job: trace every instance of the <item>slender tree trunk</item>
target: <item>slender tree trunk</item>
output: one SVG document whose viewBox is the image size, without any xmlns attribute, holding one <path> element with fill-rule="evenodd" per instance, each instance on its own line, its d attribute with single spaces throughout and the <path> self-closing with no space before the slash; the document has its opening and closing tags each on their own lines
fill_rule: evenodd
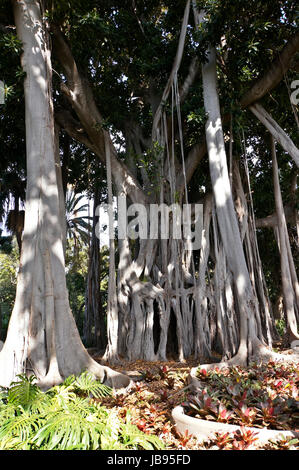
<svg viewBox="0 0 299 470">
<path fill-rule="evenodd" d="M 59 195 L 55 161 L 55 146 L 53 109 L 51 93 L 51 68 L 49 38 L 43 21 L 40 2 L 36 0 L 15 0 L 13 4 L 18 36 L 23 43 L 22 65 L 26 75 L 24 84 L 25 94 L 27 173 L 26 210 L 23 240 L 15 303 L 8 329 L 7 338 L 0 355 L 0 384 L 8 387 L 19 373 L 35 374 L 42 386 L 46 387 L 58 383 L 71 374 L 78 374 L 87 369 L 102 380 L 115 386 L 123 386 L 129 383 L 129 378 L 96 363 L 88 354 L 82 343 L 69 306 L 65 275 L 63 237 L 60 219 Z"/>
<path fill-rule="evenodd" d="M 54 141 L 55 149 L 54 147 L 55 158 L 55 162 L 56 176 L 59 199 L 59 218 L 61 226 L 62 237 L 64 253 L 66 249 L 66 235 L 67 229 L 66 225 L 65 202 L 65 194 L 63 188 L 62 170 L 61 165 L 60 158 L 59 135 L 60 130 L 59 126 L 55 124 L 54 131 Z"/>
<path fill-rule="evenodd" d="M 258 330 L 258 336 L 264 339 L 269 346 L 273 345 L 271 341 L 277 337 L 277 333 L 274 327 L 274 323 L 269 296 L 264 276 L 259 250 L 254 219 L 254 211 L 248 167 L 245 152 L 244 159 L 245 162 L 244 167 L 247 183 L 246 187 L 249 195 L 248 202 L 244 190 L 239 165 L 235 159 L 233 165 L 234 175 L 233 186 L 237 200 L 235 204 L 239 220 L 241 235 L 245 252 L 248 268 L 256 302 L 255 312 L 260 314 L 256 315 L 256 319 Z"/>
<path fill-rule="evenodd" d="M 99 191 L 96 189 L 94 196 L 93 219 L 91 242 L 89 257 L 88 270 L 86 286 L 84 325 L 84 339 L 86 345 L 96 347 L 101 351 L 106 348 L 106 327 L 103 315 L 100 291 L 100 242 L 96 232 L 98 221 L 97 209 L 100 202 Z"/>
<path fill-rule="evenodd" d="M 299 339 L 295 312 L 296 298 L 292 283 L 292 279 L 289 260 L 288 246 L 289 242 L 285 217 L 283 207 L 283 203 L 280 189 L 278 168 L 275 145 L 275 141 L 273 137 L 271 137 L 271 146 L 273 170 L 273 178 L 275 202 L 278 222 L 278 231 L 280 251 L 281 271 L 282 286 L 284 303 L 285 314 L 287 329 L 287 341 L 290 342 Z"/>
<path fill-rule="evenodd" d="M 286 152 L 287 151 L 299 168 L 299 149 L 295 145 L 291 139 L 286 133 L 278 124 L 267 112 L 259 103 L 257 103 L 249 107 L 252 112 L 264 125 L 270 132 L 274 139 L 278 141 Z"/>
<path fill-rule="evenodd" d="M 111 163 L 110 146 L 110 138 L 108 133 L 106 130 L 105 135 L 106 168 L 107 172 L 108 200 L 109 233 L 109 273 L 108 288 L 107 311 L 107 332 L 108 342 L 105 354 L 103 359 L 112 363 L 116 363 L 119 362 L 118 353 L 118 311 L 117 298 L 116 283 L 115 260 L 114 224 L 113 198 L 112 185 Z"/>
</svg>

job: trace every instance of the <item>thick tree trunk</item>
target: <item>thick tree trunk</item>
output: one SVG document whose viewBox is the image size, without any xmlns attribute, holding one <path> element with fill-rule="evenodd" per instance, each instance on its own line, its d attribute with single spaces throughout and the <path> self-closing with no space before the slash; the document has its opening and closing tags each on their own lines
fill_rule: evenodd
<svg viewBox="0 0 299 470">
<path fill-rule="evenodd" d="M 219 230 L 227 259 L 228 267 L 232 274 L 237 296 L 238 306 L 240 313 L 240 342 L 237 355 L 233 360 L 246 363 L 248 357 L 255 353 L 255 349 L 259 342 L 257 338 L 256 324 L 254 320 L 256 314 L 255 309 L 255 300 L 245 258 L 233 201 L 229 178 L 221 120 L 219 101 L 217 91 L 216 64 L 216 56 L 214 48 L 207 50 L 208 60 L 202 67 L 204 98 L 205 109 L 208 115 L 206 126 L 206 137 L 209 157 L 210 173 L 215 200 Z"/>
<path fill-rule="evenodd" d="M 49 386 L 57 383 L 71 374 L 78 374 L 87 369 L 102 380 L 115 386 L 126 386 L 129 382 L 129 378 L 96 363 L 88 354 L 81 341 L 69 306 L 65 275 L 62 228 L 60 222 L 60 212 L 58 186 L 55 164 L 55 147 L 53 109 L 51 93 L 51 66 L 49 40 L 43 20 L 39 0 L 14 1 L 14 12 L 18 36 L 23 44 L 22 64 L 27 76 L 24 83 L 25 93 L 27 171 L 26 211 L 22 250 L 15 303 L 10 322 L 6 341 L 0 355 L 0 384 L 8 387 L 18 374 L 23 373 L 35 374 L 42 386 Z"/>
</svg>

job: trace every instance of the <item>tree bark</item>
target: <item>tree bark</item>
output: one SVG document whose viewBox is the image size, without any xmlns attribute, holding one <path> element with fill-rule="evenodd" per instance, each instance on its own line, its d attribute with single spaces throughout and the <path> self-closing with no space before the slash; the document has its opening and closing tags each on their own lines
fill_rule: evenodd
<svg viewBox="0 0 299 470">
<path fill-rule="evenodd" d="M 240 312 L 240 342 L 238 352 L 233 360 L 237 362 L 246 363 L 248 358 L 253 352 L 257 343 L 256 326 L 254 320 L 255 315 L 254 306 L 254 297 L 245 258 L 235 211 L 232 196 L 227 164 L 217 88 L 216 65 L 216 52 L 211 46 L 207 52 L 208 60 L 202 67 L 204 99 L 205 110 L 208 115 L 208 119 L 206 123 L 206 137 L 209 159 L 210 173 L 215 201 L 220 234 L 227 259 L 228 267 L 232 273 L 237 295 L 238 304 Z M 197 25 L 201 21 L 197 16 Z"/>
<path fill-rule="evenodd" d="M 285 217 L 283 207 L 283 203 L 280 189 L 278 167 L 276 155 L 275 142 L 274 138 L 271 136 L 271 147 L 273 170 L 273 179 L 275 202 L 278 221 L 278 230 L 280 251 L 281 271 L 282 288 L 283 294 L 287 332 L 287 341 L 291 342 L 299 339 L 295 311 L 296 298 L 292 283 L 292 279 L 291 275 L 288 249 L 287 245 L 289 242 Z"/>
<path fill-rule="evenodd" d="M 125 386 L 129 384 L 129 378 L 97 363 L 89 356 L 81 341 L 75 322 L 69 307 L 65 276 L 62 228 L 60 222 L 59 194 L 55 162 L 55 143 L 53 109 L 51 91 L 51 65 L 49 39 L 43 19 L 40 2 L 36 0 L 13 1 L 18 38 L 23 42 L 22 66 L 26 74 L 24 85 L 25 99 L 27 172 L 26 211 L 22 250 L 15 303 L 11 318 L 5 343 L 0 355 L 0 384 L 7 387 L 20 373 L 35 374 L 41 386 L 48 387 L 58 383 L 71 374 L 79 374 L 84 370 L 88 370 L 105 382 L 115 386 Z"/>
<path fill-rule="evenodd" d="M 113 199 L 111 166 L 110 143 L 110 137 L 107 130 L 105 131 L 105 142 L 106 164 L 107 176 L 108 198 L 109 235 L 109 270 L 108 289 L 107 312 L 107 332 L 108 342 L 105 354 L 103 359 L 112 363 L 119 363 L 118 350 L 118 311 L 117 298 L 116 283 L 115 260 L 114 222 Z"/>
<path fill-rule="evenodd" d="M 285 132 L 278 124 L 267 112 L 260 104 L 257 103 L 249 107 L 252 112 L 265 126 L 270 132 L 274 139 L 278 141 L 286 152 L 290 155 L 299 168 L 299 150 L 290 138 Z"/>
</svg>

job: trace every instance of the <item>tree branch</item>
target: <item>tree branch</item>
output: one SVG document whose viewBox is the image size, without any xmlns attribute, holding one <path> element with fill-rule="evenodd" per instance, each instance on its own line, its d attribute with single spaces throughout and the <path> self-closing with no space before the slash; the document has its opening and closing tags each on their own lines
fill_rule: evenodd
<svg viewBox="0 0 299 470">
<path fill-rule="evenodd" d="M 257 80 L 241 99 L 241 104 L 242 108 L 246 108 L 255 102 L 259 100 L 267 93 L 277 86 L 282 79 L 283 79 L 284 75 L 289 68 L 293 57 L 295 53 L 299 51 L 299 33 L 296 33 L 289 41 L 285 46 L 279 56 L 275 59 L 265 75 Z"/>
<path fill-rule="evenodd" d="M 190 65 L 188 74 L 181 88 L 180 93 L 180 102 L 183 103 L 186 98 L 193 83 L 196 77 L 200 70 L 200 66 L 199 61 L 197 57 L 195 57 L 192 61 Z"/>
<path fill-rule="evenodd" d="M 92 144 L 93 143 L 89 140 L 88 136 L 80 123 L 75 119 L 73 117 L 69 111 L 65 110 L 59 110 L 55 112 L 55 120 L 59 125 L 62 128 L 67 132 L 67 134 L 75 140 L 83 144 L 93 152 L 97 155 L 98 148 Z"/>
<path fill-rule="evenodd" d="M 240 102 L 242 108 L 248 107 L 258 100 L 265 96 L 267 93 L 277 86 L 279 82 L 283 79 L 285 73 L 288 69 L 294 56 L 299 49 L 299 33 L 296 33 L 289 41 L 283 49 L 280 55 L 273 62 L 269 69 L 262 77 L 257 80 L 241 99 Z M 192 179 L 193 174 L 206 152 L 206 145 L 204 141 L 203 143 L 196 144 L 189 153 L 185 163 L 187 178 L 187 183 Z M 222 118 L 223 124 L 229 121 L 229 116 L 227 115 Z M 189 168 L 188 175 L 187 172 L 188 167 Z"/>
<path fill-rule="evenodd" d="M 106 162 L 105 153 L 105 144 L 103 123 L 103 119 L 97 107 L 89 84 L 87 80 L 81 76 L 71 51 L 60 30 L 57 26 L 53 25 L 51 29 L 54 35 L 54 52 L 65 72 L 68 85 L 63 83 L 61 87 L 72 107 L 76 113 L 92 147 L 94 151 L 105 165 Z M 118 189 L 118 193 L 123 193 L 129 195 L 132 201 L 146 204 L 148 199 L 138 182 L 133 175 L 128 169 L 124 162 L 118 160 L 116 150 L 109 135 L 111 156 L 111 167 L 114 181 Z"/>
<path fill-rule="evenodd" d="M 266 217 L 255 219 L 255 222 L 256 228 L 272 228 L 276 227 L 278 222 L 277 215 L 278 214 L 274 213 Z M 295 216 L 294 211 L 290 205 L 286 205 L 285 207 L 284 205 L 284 211 L 287 223 L 295 224 Z"/>
</svg>

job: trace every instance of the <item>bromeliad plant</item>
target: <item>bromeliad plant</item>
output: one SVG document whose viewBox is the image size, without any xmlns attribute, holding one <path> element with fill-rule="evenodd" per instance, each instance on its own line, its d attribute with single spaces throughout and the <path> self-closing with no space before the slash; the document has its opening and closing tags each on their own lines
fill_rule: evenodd
<svg viewBox="0 0 299 470">
<path fill-rule="evenodd" d="M 89 373 L 85 372 L 79 377 L 72 376 L 67 378 L 63 384 L 54 387 L 43 393 L 35 382 L 35 377 L 18 376 L 18 380 L 8 389 L 1 389 L 0 394 L 0 450 L 74 450 L 95 450 L 99 449 L 108 450 L 142 449 L 150 450 L 163 448 L 161 441 L 155 436 L 145 434 L 132 424 L 129 414 L 125 420 L 121 420 L 116 413 L 101 406 L 98 400 L 111 394 L 112 390 L 94 379 Z"/>
<path fill-rule="evenodd" d="M 220 433 L 216 432 L 214 436 L 210 440 L 205 443 L 206 449 L 213 448 L 213 449 L 217 448 L 220 450 L 243 450 L 252 449 L 254 445 L 257 440 L 257 433 L 245 428 L 241 427 L 240 430 L 235 431 L 230 433 L 228 432 L 224 433 Z"/>
<path fill-rule="evenodd" d="M 189 397 L 188 401 L 182 404 L 185 409 L 186 414 L 204 419 L 256 427 L 267 427 L 271 429 L 286 429 L 293 430 L 298 428 L 299 418 L 299 405 L 298 396 L 299 374 L 298 366 L 270 362 L 262 365 L 252 364 L 247 368 L 235 367 L 213 371 L 199 370 L 198 374 L 202 387 L 198 389 L 196 394 Z"/>
</svg>

